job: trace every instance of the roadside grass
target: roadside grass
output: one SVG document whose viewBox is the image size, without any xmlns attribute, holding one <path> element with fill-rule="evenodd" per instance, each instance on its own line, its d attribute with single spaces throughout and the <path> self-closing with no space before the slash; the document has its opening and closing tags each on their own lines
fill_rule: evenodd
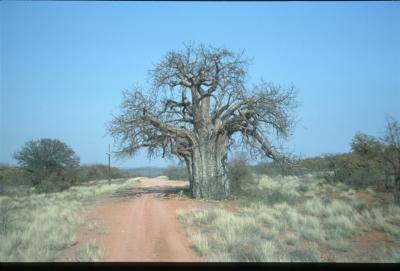
<svg viewBox="0 0 400 271">
<path fill-rule="evenodd" d="M 89 241 L 78 251 L 75 257 L 75 261 L 80 262 L 93 262 L 100 261 L 104 256 L 104 251 L 93 241 Z"/>
<path fill-rule="evenodd" d="M 206 256 L 209 252 L 208 239 L 202 234 L 198 232 L 196 233 L 192 234 L 189 241 L 193 248 L 197 251 L 200 256 Z"/>
<path fill-rule="evenodd" d="M 388 263 L 399 263 L 400 261 L 400 251 L 396 250 L 393 250 L 383 249 L 381 254 L 379 256 L 379 262 Z"/>
<path fill-rule="evenodd" d="M 191 243 L 200 256 L 212 261 L 297 262 L 321 262 L 326 260 L 322 252 L 328 250 L 331 255 L 330 260 L 338 262 L 353 260 L 357 261 L 357 258 L 352 258 L 353 240 L 367 232 L 378 231 L 384 232 L 388 239 L 398 243 L 400 239 L 400 207 L 393 204 L 372 207 L 366 202 L 358 198 L 356 192 L 344 184 L 336 185 L 329 184 L 323 180 L 308 176 L 303 178 L 297 177 L 276 177 L 260 176 L 257 187 L 245 189 L 244 195 L 234 200 L 238 207 L 238 211 L 233 213 L 220 209 L 193 210 L 187 213 L 179 209 L 177 213 L 180 220 L 185 226 Z M 377 253 L 369 261 L 399 262 L 400 250 L 393 249 L 389 251 L 384 248 L 376 248 Z M 330 196 L 334 192 L 344 194 L 343 199 L 335 199 Z"/>
<path fill-rule="evenodd" d="M 82 211 L 87 203 L 112 194 L 118 189 L 127 188 L 133 185 L 139 178 L 125 180 L 117 180 L 109 186 L 106 180 L 95 182 L 90 185 L 72 187 L 67 190 L 58 193 L 40 194 L 33 194 L 26 196 L 16 196 L 12 197 L 4 196 L 0 196 L 0 262 L 42 262 L 53 261 L 62 254 L 65 249 L 74 245 L 77 243 L 75 232 L 80 223 L 84 222 L 83 218 L 79 217 L 79 212 Z"/>
</svg>

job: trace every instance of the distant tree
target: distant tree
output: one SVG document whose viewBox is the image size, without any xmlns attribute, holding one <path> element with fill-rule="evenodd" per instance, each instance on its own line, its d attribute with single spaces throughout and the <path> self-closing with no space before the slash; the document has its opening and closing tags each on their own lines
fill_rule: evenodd
<svg viewBox="0 0 400 271">
<path fill-rule="evenodd" d="M 376 138 L 372 136 L 359 132 L 357 132 L 353 139 L 351 143 L 351 149 L 352 149 L 354 153 L 365 158 L 366 159 L 375 159 L 373 160 L 379 159 L 383 150 L 383 144 Z"/>
<path fill-rule="evenodd" d="M 296 105 L 294 87 L 286 88 L 264 82 L 254 85 L 247 84 L 247 69 L 249 62 L 240 55 L 223 48 L 217 48 L 209 46 L 196 46 L 188 45 L 183 51 L 171 51 L 155 67 L 150 74 L 153 83 L 150 89 L 146 91 L 139 87 L 130 92 L 125 92 L 121 106 L 122 113 L 114 118 L 108 128 L 109 132 L 120 144 L 119 155 L 132 156 L 141 148 L 147 148 L 150 155 L 175 156 L 185 162 L 188 173 L 192 197 L 220 199 L 230 196 L 230 182 L 226 169 L 228 151 L 234 142 L 233 137 L 237 135 L 245 146 L 249 146 L 249 152 L 276 160 L 285 161 L 288 157 L 282 154 L 271 139 L 272 134 L 284 139 L 289 135 L 293 124 L 291 114 Z"/>
<path fill-rule="evenodd" d="M 357 168 L 354 169 L 358 171 L 358 177 L 363 179 L 367 182 L 374 183 L 379 185 L 383 183 L 384 177 L 384 170 L 383 153 L 385 148 L 385 144 L 382 141 L 375 137 L 358 132 L 353 139 L 351 146 L 353 153 L 355 157 Z"/>
<path fill-rule="evenodd" d="M 393 191 L 395 202 L 400 205 L 400 123 L 396 120 L 392 118 L 388 120 L 385 135 L 382 140 L 386 145 L 383 157 L 386 165 L 387 172 L 390 178 L 393 178 L 394 182 L 394 189 Z"/>
<path fill-rule="evenodd" d="M 400 203 L 400 125 L 398 121 L 392 119 L 388 121 L 384 137 L 381 139 L 359 132 L 354 137 L 351 143 L 352 152 L 344 154 L 331 156 L 327 158 L 329 162 L 329 168 L 334 174 L 326 177 L 331 181 L 341 181 L 355 186 L 372 185 L 384 186 L 388 190 L 392 190 L 397 203 Z"/>
<path fill-rule="evenodd" d="M 350 144 L 352 152 L 329 157 L 329 166 L 333 172 L 333 175 L 328 174 L 327 179 L 331 181 L 340 181 L 357 187 L 361 187 L 371 185 L 375 186 L 381 184 L 384 178 L 383 169 L 382 155 L 384 147 L 384 144 L 374 137 L 357 131 Z"/>
<path fill-rule="evenodd" d="M 50 177 L 55 178 L 59 177 L 61 179 L 68 175 L 79 166 L 79 158 L 71 148 L 64 143 L 56 139 L 48 139 L 46 138 L 33 141 L 26 142 L 20 150 L 14 154 L 14 158 L 17 160 L 19 165 L 31 175 L 31 179 L 34 185 L 40 184 L 44 180 Z"/>
</svg>

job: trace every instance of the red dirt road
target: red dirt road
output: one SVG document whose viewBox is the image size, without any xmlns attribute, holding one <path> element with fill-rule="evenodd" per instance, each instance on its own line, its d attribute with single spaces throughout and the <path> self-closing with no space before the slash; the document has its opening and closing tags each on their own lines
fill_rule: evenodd
<svg viewBox="0 0 400 271">
<path fill-rule="evenodd" d="M 163 200 L 156 198 L 151 195 L 145 195 L 140 198 L 134 199 L 129 201 L 124 204 L 119 203 L 103 206 L 99 211 L 100 213 L 107 214 L 107 218 L 103 218 L 109 232 L 105 237 L 103 241 L 105 252 L 105 261 L 199 261 L 190 248 L 185 236 L 185 232 L 181 228 L 176 217 L 176 208 L 183 203 L 172 200 Z"/>
<path fill-rule="evenodd" d="M 178 182 L 155 179 L 144 179 L 133 189 L 134 193 L 142 190 L 142 194 L 121 199 L 106 201 L 86 214 L 91 221 L 95 221 L 96 225 L 105 230 L 101 233 L 89 233 L 87 223 L 81 227 L 77 234 L 79 244 L 71 251 L 66 253 L 61 261 L 73 261 L 73 255 L 87 240 L 95 240 L 104 251 L 105 256 L 101 261 L 114 262 L 146 261 L 144 262 L 161 261 L 198 262 L 202 261 L 189 246 L 185 231 L 180 224 L 177 217 L 176 210 L 181 208 L 185 209 L 198 208 L 205 205 L 197 201 L 185 198 L 180 198 L 175 194 L 171 197 L 162 192 L 171 189 L 178 189 L 188 187 L 186 182 Z"/>
</svg>

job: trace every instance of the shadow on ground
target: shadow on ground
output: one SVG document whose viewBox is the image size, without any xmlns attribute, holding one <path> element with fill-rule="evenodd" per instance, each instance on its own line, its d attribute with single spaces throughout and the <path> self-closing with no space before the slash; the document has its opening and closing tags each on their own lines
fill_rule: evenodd
<svg viewBox="0 0 400 271">
<path fill-rule="evenodd" d="M 111 197 L 114 198 L 126 198 L 124 199 L 135 197 L 140 197 L 143 195 L 150 194 L 156 197 L 163 198 L 167 198 L 182 195 L 180 196 L 190 197 L 189 188 L 190 187 L 168 187 L 154 186 L 152 187 L 138 188 L 138 187 L 131 189 L 133 188 L 123 188 L 119 189 L 112 194 Z"/>
</svg>

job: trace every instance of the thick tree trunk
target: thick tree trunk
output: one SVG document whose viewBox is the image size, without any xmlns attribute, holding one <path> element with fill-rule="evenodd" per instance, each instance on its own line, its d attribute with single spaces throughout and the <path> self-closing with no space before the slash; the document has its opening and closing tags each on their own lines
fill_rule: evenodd
<svg viewBox="0 0 400 271">
<path fill-rule="evenodd" d="M 186 160 L 189 176 L 191 194 L 195 198 L 224 199 L 230 196 L 230 181 L 227 176 L 226 166 L 227 150 L 228 141 L 224 138 L 217 138 L 217 139 L 199 142 L 193 150 L 191 159 Z"/>
</svg>

